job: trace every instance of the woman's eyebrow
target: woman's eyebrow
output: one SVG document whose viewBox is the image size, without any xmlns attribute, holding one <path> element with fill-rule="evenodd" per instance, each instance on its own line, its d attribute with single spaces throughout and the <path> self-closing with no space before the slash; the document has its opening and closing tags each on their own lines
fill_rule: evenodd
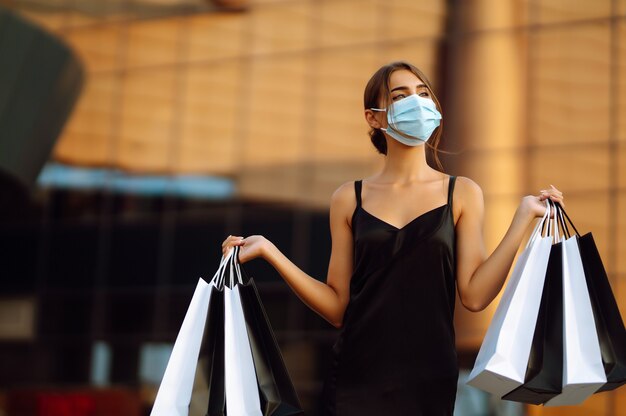
<svg viewBox="0 0 626 416">
<path fill-rule="evenodd" d="M 407 90 L 410 88 L 406 86 L 400 86 L 391 90 L 390 92 L 394 92 L 394 91 L 402 89 Z M 417 85 L 417 88 L 424 88 L 428 87 L 424 84 L 421 84 Z"/>
</svg>

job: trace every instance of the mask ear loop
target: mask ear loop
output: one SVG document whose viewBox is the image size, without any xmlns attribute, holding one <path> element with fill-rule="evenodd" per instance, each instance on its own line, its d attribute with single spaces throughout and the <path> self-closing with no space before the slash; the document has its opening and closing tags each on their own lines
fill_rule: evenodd
<svg viewBox="0 0 626 416">
<path fill-rule="evenodd" d="M 401 132 L 394 128 L 391 121 L 393 118 L 393 100 L 390 100 L 392 101 L 388 104 L 386 108 L 370 108 L 371 110 L 376 111 L 383 111 L 387 112 L 387 117 L 388 127 L 386 128 L 380 128 L 383 132 L 387 133 L 389 129 L 391 129 L 395 132 L 405 137 L 405 135 Z"/>
<path fill-rule="evenodd" d="M 420 138 L 414 137 L 403 132 L 394 127 L 394 123 L 392 122 L 394 114 L 394 103 L 392 100 L 391 105 L 389 105 L 384 109 L 374 108 L 370 108 L 370 110 L 377 111 L 387 111 L 387 116 L 388 128 L 381 128 L 379 129 L 387 134 L 390 129 L 399 135 L 406 139 L 413 140 L 421 140 Z M 410 97 L 406 97 L 398 101 L 404 100 Z"/>
<path fill-rule="evenodd" d="M 383 108 L 375 108 L 373 107 L 369 110 L 383 112 L 387 112 L 387 108 L 381 109 Z M 388 128 L 382 128 L 381 126 L 380 130 L 386 133 L 388 129 Z M 389 118 L 387 115 L 388 127 L 389 127 Z"/>
</svg>

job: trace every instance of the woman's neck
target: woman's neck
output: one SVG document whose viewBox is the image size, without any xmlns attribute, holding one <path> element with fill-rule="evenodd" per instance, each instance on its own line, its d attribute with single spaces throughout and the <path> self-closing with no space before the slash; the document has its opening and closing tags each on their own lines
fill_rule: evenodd
<svg viewBox="0 0 626 416">
<path fill-rule="evenodd" d="M 400 143 L 396 143 L 391 144 L 389 139 L 384 166 L 377 178 L 382 182 L 387 182 L 400 185 L 418 181 L 418 182 L 430 180 L 436 171 L 427 164 L 425 154 L 425 144 L 421 144 L 413 147 L 409 147 Z"/>
</svg>

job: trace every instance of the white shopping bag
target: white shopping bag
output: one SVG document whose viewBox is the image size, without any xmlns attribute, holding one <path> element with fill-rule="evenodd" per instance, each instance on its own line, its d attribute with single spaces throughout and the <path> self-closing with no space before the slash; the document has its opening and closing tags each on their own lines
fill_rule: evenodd
<svg viewBox="0 0 626 416">
<path fill-rule="evenodd" d="M 225 342 L 225 378 L 226 408 L 229 415 L 242 416 L 262 416 L 260 400 L 255 369 L 242 306 L 237 281 L 233 277 L 234 267 L 230 267 L 229 275 L 232 289 L 224 285 L 225 315 L 225 326 L 224 330 Z M 237 246 L 231 250 L 235 252 L 234 257 L 238 254 Z"/>
<path fill-rule="evenodd" d="M 209 302 L 211 286 L 223 271 L 227 261 L 232 253 L 232 249 L 227 255 L 222 257 L 219 267 L 210 284 L 200 278 L 178 334 L 163 377 L 150 416 L 187 416 L 188 414 L 196 368 L 204 331 Z"/>
<path fill-rule="evenodd" d="M 563 392 L 546 402 L 544 406 L 577 405 L 590 396 L 606 382 L 606 376 L 602 361 L 601 352 L 583 266 L 580 254 L 576 234 L 563 242 L 562 246 L 563 260 L 563 314 L 564 322 L 563 345 Z"/>
<path fill-rule="evenodd" d="M 543 217 L 535 227 L 524 250 L 520 255 L 485 336 L 467 383 L 500 397 L 523 384 L 535 329 L 552 241 L 557 232 L 556 223 L 550 237 L 550 226 L 546 227 L 546 236 L 542 237 L 541 231 L 545 224 L 550 224 L 551 207 L 546 199 L 546 211 Z"/>
<path fill-rule="evenodd" d="M 210 285 L 200 278 L 176 340 L 162 380 L 151 412 L 151 416 L 187 416 L 199 352 L 202 340 L 208 306 Z"/>
</svg>

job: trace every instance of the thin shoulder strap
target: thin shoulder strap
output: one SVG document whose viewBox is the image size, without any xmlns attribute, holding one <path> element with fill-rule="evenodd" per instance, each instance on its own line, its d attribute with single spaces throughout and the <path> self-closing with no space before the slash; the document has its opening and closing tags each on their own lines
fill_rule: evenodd
<svg viewBox="0 0 626 416">
<path fill-rule="evenodd" d="M 450 176 L 449 180 L 448 195 L 448 200 L 447 202 L 450 207 L 452 207 L 453 196 L 453 192 L 456 178 L 456 176 Z"/>
<path fill-rule="evenodd" d="M 358 180 L 354 182 L 356 199 L 357 205 L 355 206 L 360 207 L 361 205 L 361 194 L 362 184 L 362 180 Z"/>
</svg>

